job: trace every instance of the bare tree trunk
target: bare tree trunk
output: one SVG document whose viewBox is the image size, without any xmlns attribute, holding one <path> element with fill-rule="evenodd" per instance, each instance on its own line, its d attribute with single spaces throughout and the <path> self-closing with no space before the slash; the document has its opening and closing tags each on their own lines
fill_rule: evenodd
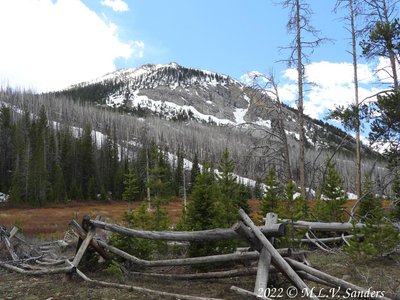
<svg viewBox="0 0 400 300">
<path fill-rule="evenodd" d="M 359 88 L 358 84 L 357 55 L 356 32 L 355 21 L 355 13 L 353 0 L 349 0 L 350 16 L 351 25 L 352 43 L 353 68 L 354 72 L 354 85 L 355 99 L 355 103 L 357 110 L 355 129 L 356 131 L 356 193 L 359 198 L 361 195 L 361 153 L 360 130 L 360 120 L 358 108 L 359 108 Z"/>
<path fill-rule="evenodd" d="M 394 89 L 398 89 L 399 87 L 398 77 L 397 74 L 396 55 L 392 47 L 388 47 L 389 57 L 392 73 L 394 84 Z M 386 4 L 386 0 L 383 0 L 382 5 L 383 3 L 383 8 L 384 20 L 386 23 L 390 23 L 390 20 L 388 12 L 388 8 Z"/>
<path fill-rule="evenodd" d="M 150 184 L 149 167 L 149 151 L 147 148 L 146 153 L 146 173 L 147 191 L 147 197 L 148 205 L 147 210 L 150 211 L 151 209 L 151 203 L 150 188 Z"/>
<path fill-rule="evenodd" d="M 303 76 L 302 51 L 301 31 L 301 27 L 300 0 L 296 0 L 296 25 L 297 35 L 296 39 L 297 49 L 297 62 L 298 84 L 298 101 L 297 105 L 298 113 L 299 139 L 299 168 L 301 195 L 306 196 L 305 179 L 305 142 L 304 119 L 304 111 L 303 102 L 304 98 L 303 87 Z"/>
<path fill-rule="evenodd" d="M 183 179 L 183 208 L 186 213 L 187 203 L 187 199 L 186 182 L 186 177 L 184 163 L 183 166 L 182 171 L 183 175 L 182 173 Z"/>
</svg>

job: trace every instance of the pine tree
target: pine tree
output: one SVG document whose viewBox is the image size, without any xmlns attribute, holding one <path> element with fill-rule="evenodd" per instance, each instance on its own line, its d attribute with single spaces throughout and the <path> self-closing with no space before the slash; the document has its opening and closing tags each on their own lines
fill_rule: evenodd
<svg viewBox="0 0 400 300">
<path fill-rule="evenodd" d="M 289 181 L 286 186 L 284 192 L 282 201 L 279 202 L 278 207 L 278 214 L 280 217 L 290 219 L 294 221 L 307 218 L 308 214 L 308 208 L 307 203 L 303 196 L 300 194 L 298 189 L 293 181 Z"/>
<path fill-rule="evenodd" d="M 203 166 L 203 172 L 196 177 L 196 184 L 193 188 L 192 192 L 190 196 L 190 200 L 185 218 L 186 222 L 185 226 L 187 230 L 195 231 L 216 228 L 220 228 L 229 226 L 226 217 L 226 208 L 221 205 L 221 192 L 215 180 L 214 175 L 208 163 L 204 161 Z M 192 242 L 189 248 L 189 256 L 200 256 L 224 253 L 232 249 L 232 244 L 221 242 L 200 243 Z"/>
<path fill-rule="evenodd" d="M 11 180 L 12 162 L 13 159 L 12 154 L 12 138 L 14 129 L 12 124 L 10 108 L 1 105 L 0 112 L 0 192 L 8 192 L 10 188 L 11 184 Z"/>
<path fill-rule="evenodd" d="M 261 186 L 261 182 L 260 178 L 257 178 L 252 194 L 252 197 L 258 200 L 261 200 L 263 197 L 263 192 Z"/>
<path fill-rule="evenodd" d="M 78 154 L 79 158 L 80 172 L 81 177 L 79 181 L 81 184 L 82 195 L 84 199 L 89 199 L 91 195 L 89 193 L 89 182 L 92 177 L 94 177 L 95 172 L 94 163 L 92 132 L 91 126 L 88 124 L 83 128 L 83 133 L 79 141 L 79 150 Z"/>
<path fill-rule="evenodd" d="M 133 170 L 132 168 L 128 168 L 128 173 L 125 174 L 125 178 L 123 182 L 124 184 L 124 191 L 122 195 L 123 200 L 128 201 L 128 211 L 132 210 L 131 209 L 131 201 L 134 201 L 139 193 L 139 189 L 138 188 L 136 175 Z"/>
<path fill-rule="evenodd" d="M 360 216 L 362 221 L 367 221 L 372 223 L 380 220 L 382 216 L 382 204 L 380 200 L 375 197 L 373 181 L 367 176 L 364 177 L 363 192 L 363 196 L 360 202 L 359 206 L 359 210 L 358 212 Z"/>
<path fill-rule="evenodd" d="M 189 193 L 191 193 L 196 183 L 196 179 L 197 177 L 200 173 L 200 169 L 199 164 L 198 157 L 197 153 L 195 153 L 194 158 L 192 163 L 192 167 L 190 175 L 190 182 L 189 189 Z"/>
<path fill-rule="evenodd" d="M 272 212 L 276 212 L 276 211 L 278 207 L 278 202 L 279 200 L 282 196 L 282 189 L 279 182 L 277 178 L 275 168 L 271 167 L 267 176 L 265 180 L 265 184 L 266 188 L 264 196 L 261 202 L 261 214 L 265 217 L 267 213 Z"/>
<path fill-rule="evenodd" d="M 42 206 L 47 202 L 48 196 L 49 183 L 48 179 L 47 158 L 48 136 L 48 122 L 46 113 L 44 107 L 42 106 L 37 120 L 33 121 L 30 127 L 29 134 L 31 149 L 31 153 L 29 163 L 29 168 L 28 187 L 29 191 L 28 198 L 30 203 L 35 206 Z"/>
<path fill-rule="evenodd" d="M 343 207 L 346 202 L 347 198 L 347 194 L 343 189 L 343 183 L 341 178 L 335 167 L 331 161 L 328 161 L 327 164 L 326 177 L 322 185 L 321 193 L 322 194 L 317 201 L 314 212 L 318 219 L 325 221 L 336 222 L 342 221 L 343 213 Z"/>
<path fill-rule="evenodd" d="M 400 172 L 397 172 L 393 181 L 392 186 L 393 202 L 392 200 L 393 206 L 393 210 L 392 214 L 393 218 L 397 221 L 400 221 Z"/>
<path fill-rule="evenodd" d="M 175 196 L 180 196 L 184 193 L 182 193 L 183 189 L 183 181 L 184 169 L 183 164 L 184 160 L 182 151 L 180 146 L 179 145 L 177 152 L 177 162 L 174 174 L 174 184 L 173 182 L 174 188 Z"/>
<path fill-rule="evenodd" d="M 237 182 L 237 177 L 233 173 L 235 169 L 234 162 L 230 158 L 229 152 L 227 148 L 225 148 L 220 163 L 219 167 L 218 182 L 221 192 L 222 196 L 222 203 L 225 208 L 228 222 L 231 226 L 237 218 L 237 211 L 240 207 L 248 213 L 250 212 L 250 208 L 247 201 L 248 199 L 244 197 L 245 195 L 239 193 L 239 185 Z"/>
</svg>

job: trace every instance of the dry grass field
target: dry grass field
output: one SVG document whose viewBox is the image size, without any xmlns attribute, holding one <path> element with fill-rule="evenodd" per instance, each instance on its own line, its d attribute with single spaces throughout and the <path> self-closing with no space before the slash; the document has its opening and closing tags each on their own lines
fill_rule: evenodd
<svg viewBox="0 0 400 300">
<path fill-rule="evenodd" d="M 120 223 L 122 220 L 123 213 L 129 208 L 127 202 L 98 203 L 92 202 L 90 203 L 74 203 L 55 205 L 50 207 L 38 208 L 8 208 L 4 206 L 0 206 L 0 224 L 9 228 L 16 224 L 21 228 L 24 235 L 41 239 L 60 239 L 68 229 L 68 224 L 71 219 L 81 220 L 84 215 L 89 215 L 94 218 L 97 215 L 102 215 L 109 222 Z M 176 199 L 164 206 L 168 212 L 171 224 L 176 224 L 179 219 L 182 212 L 182 203 L 181 199 Z M 250 200 L 250 205 L 254 213 L 258 211 L 258 200 Z M 355 204 L 354 200 L 347 201 L 346 209 L 349 210 Z M 133 209 L 137 208 L 140 203 L 135 201 L 132 206 Z M 388 207 L 390 201 L 384 201 L 384 207 Z M 310 201 L 310 205 L 313 206 L 313 201 Z M 252 214 L 255 218 L 255 213 Z"/>
</svg>

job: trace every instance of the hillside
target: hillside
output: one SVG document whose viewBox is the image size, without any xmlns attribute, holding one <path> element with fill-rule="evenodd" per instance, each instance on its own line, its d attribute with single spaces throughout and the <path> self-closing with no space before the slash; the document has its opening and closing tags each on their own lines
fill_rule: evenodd
<svg viewBox="0 0 400 300">
<path fill-rule="evenodd" d="M 135 69 L 120 70 L 88 82 L 73 86 L 57 94 L 84 101 L 100 107 L 108 107 L 118 111 L 145 118 L 149 123 L 150 130 L 157 123 L 163 124 L 151 136 L 161 136 L 171 149 L 176 150 L 177 142 L 184 144 L 185 150 L 190 160 L 194 152 L 207 153 L 215 163 L 224 147 L 228 148 L 237 162 L 237 170 L 240 175 L 255 179 L 263 176 L 270 165 L 282 166 L 280 151 L 282 143 L 276 136 L 278 117 L 273 100 L 256 90 L 230 77 L 209 71 L 187 68 L 174 63 L 164 65 L 145 65 Z M 318 178 L 314 171 L 319 168 L 331 153 L 336 152 L 335 156 L 337 164 L 351 191 L 353 179 L 355 143 L 353 138 L 341 130 L 322 121 L 306 117 L 305 129 L 307 142 L 306 158 L 308 162 L 308 171 L 311 177 Z M 288 139 L 292 170 L 292 175 L 297 176 L 297 143 L 298 139 L 296 119 L 297 111 L 283 104 L 284 129 Z M 383 177 L 385 163 L 378 153 L 373 152 L 370 148 L 363 146 L 363 172 L 372 172 L 375 177 Z M 316 180 L 309 177 L 309 184 L 314 185 Z M 154 116 L 160 119 L 155 121 Z"/>
<path fill-rule="evenodd" d="M 135 161 L 139 164 L 137 172 L 141 180 L 145 180 L 145 167 L 143 163 L 143 155 L 153 143 L 166 152 L 172 169 L 176 168 L 178 150 L 186 159 L 187 170 L 196 153 L 201 163 L 206 157 L 214 167 L 218 166 L 223 150 L 227 148 L 235 164 L 235 173 L 241 176 L 246 184 L 264 178 L 268 169 L 273 166 L 281 177 L 284 173 L 283 144 L 278 132 L 279 116 L 283 117 L 284 132 L 287 139 L 291 172 L 294 179 L 298 178 L 297 163 L 298 139 L 295 109 L 283 105 L 281 114 L 277 113 L 275 102 L 264 94 L 227 76 L 212 72 L 187 68 L 172 63 L 167 65 L 145 65 L 139 68 L 116 71 L 89 82 L 85 82 L 55 93 L 47 94 L 2 90 L 0 100 L 3 105 L 11 109 L 14 121 L 23 125 L 22 131 L 30 130 L 30 125 L 23 120 L 24 112 L 37 117 L 44 110 L 53 132 L 45 133 L 45 143 L 57 142 L 55 162 L 63 150 L 62 139 L 72 140 L 72 147 L 76 153 L 70 166 L 81 175 L 81 166 L 87 163 L 80 157 L 85 153 L 79 153 L 85 134 L 85 128 L 91 127 L 91 135 L 98 150 L 93 159 L 102 163 L 92 166 L 96 171 L 87 171 L 86 178 L 96 182 L 98 188 L 108 186 L 107 190 L 121 189 L 120 174 L 108 169 L 112 162 L 106 162 L 104 158 L 118 151 L 118 157 Z M 336 165 L 344 180 L 344 188 L 353 193 L 354 181 L 354 139 L 342 131 L 321 121 L 306 118 L 305 128 L 307 140 L 306 150 L 307 186 L 314 190 L 318 189 L 323 176 L 326 159 L 334 154 Z M 363 172 L 370 173 L 377 184 L 378 192 L 383 194 L 385 190 L 386 163 L 379 154 L 363 146 Z M 24 137 L 26 143 L 35 143 L 33 134 Z M 76 176 L 71 172 L 67 181 L 71 183 Z M 111 184 L 107 176 L 114 173 Z M 9 163 L 16 159 L 8 154 Z M 54 157 L 50 150 L 46 157 Z M 56 136 L 47 140 L 46 135 Z M 60 162 L 68 168 L 68 162 Z M 10 186 L 11 178 L 5 183 Z M 25 157 L 26 153 L 21 152 L 20 156 Z M 10 175 L 4 168 L 5 176 Z M 27 172 L 20 166 L 22 172 Z"/>
</svg>

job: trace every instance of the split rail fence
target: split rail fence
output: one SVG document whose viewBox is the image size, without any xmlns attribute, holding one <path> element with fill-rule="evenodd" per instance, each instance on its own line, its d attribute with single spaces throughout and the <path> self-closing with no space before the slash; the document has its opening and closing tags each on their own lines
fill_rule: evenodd
<svg viewBox="0 0 400 300">
<path fill-rule="evenodd" d="M 34 247 L 16 235 L 18 229 L 14 228 L 9 232 L 0 226 L 0 249 L 5 246 L 11 258 L 10 262 L 0 260 L 0 267 L 16 272 L 28 275 L 44 275 L 65 273 L 68 278 L 75 274 L 85 281 L 93 285 L 116 288 L 178 299 L 216 299 L 206 297 L 176 294 L 137 286 L 101 281 L 89 278 L 78 268 L 86 250 L 90 247 L 106 260 L 110 259 L 110 252 L 138 266 L 145 267 L 178 266 L 187 266 L 201 264 L 210 264 L 239 261 L 254 261 L 258 260 L 257 267 L 203 273 L 183 274 L 164 274 L 145 272 L 133 272 L 137 275 L 168 279 L 182 280 L 218 278 L 227 278 L 237 276 L 256 275 L 254 289 L 250 291 L 236 286 L 231 286 L 231 291 L 240 295 L 247 299 L 268 299 L 267 290 L 270 273 L 279 272 L 286 276 L 301 294 L 311 299 L 318 299 L 313 290 L 304 280 L 317 283 L 321 285 L 353 291 L 368 292 L 365 289 L 311 267 L 302 253 L 294 253 L 289 249 L 277 249 L 273 246 L 275 238 L 285 235 L 286 224 L 277 222 L 279 217 L 273 213 L 267 214 L 264 227 L 257 227 L 245 212 L 240 208 L 239 213 L 242 220 L 229 229 L 216 229 L 200 231 L 147 231 L 132 229 L 104 222 L 99 216 L 92 220 L 88 217 L 84 217 L 81 226 L 73 219 L 69 224 L 79 238 L 77 250 L 73 258 L 60 257 L 50 251 L 55 247 L 54 243 L 41 244 L 39 248 Z M 100 229 L 130 237 L 179 242 L 203 242 L 223 240 L 239 239 L 248 242 L 249 248 L 229 254 L 187 258 L 181 258 L 158 260 L 147 260 L 141 259 L 110 245 L 105 241 L 96 236 L 96 229 Z M 343 223 L 332 224 L 316 223 L 309 223 L 305 224 L 300 222 L 296 226 L 311 228 L 316 231 L 321 230 L 344 232 L 349 231 L 349 224 Z M 29 253 L 25 253 L 24 258 L 20 258 L 14 250 L 12 245 L 14 240 L 25 245 Z M 318 244 L 322 239 L 308 237 L 302 242 L 310 242 Z M 353 238 L 355 236 L 347 236 L 341 235 L 340 239 Z M 387 297 L 378 297 L 373 299 L 387 300 Z M 326 242 L 334 241 L 338 238 L 329 238 Z"/>
</svg>

